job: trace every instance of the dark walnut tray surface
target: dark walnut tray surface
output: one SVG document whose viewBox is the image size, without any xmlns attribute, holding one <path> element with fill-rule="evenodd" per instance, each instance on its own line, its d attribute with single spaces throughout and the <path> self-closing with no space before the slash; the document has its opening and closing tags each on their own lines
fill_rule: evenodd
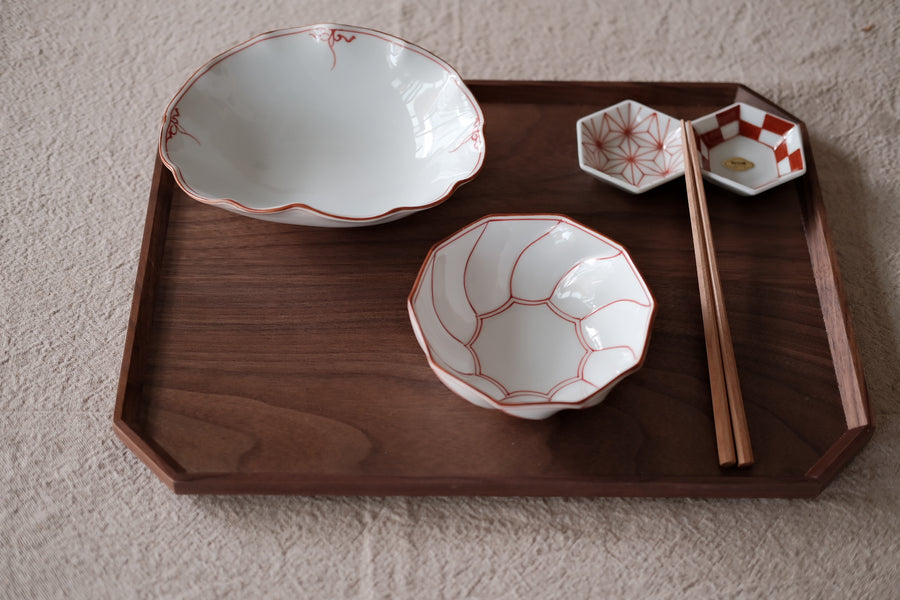
<svg viewBox="0 0 900 600">
<path fill-rule="evenodd" d="M 806 129 L 803 133 L 809 168 L 804 176 L 749 199 L 706 184 L 720 272 L 756 463 L 748 469 L 719 468 L 685 184 L 681 178 L 635 197 L 594 179 L 579 169 L 575 125 L 578 118 L 629 98 L 678 118 L 695 119 L 739 100 L 803 123 L 740 84 L 469 81 L 485 115 L 486 162 L 480 174 L 441 205 L 392 223 L 353 229 L 298 227 L 250 219 L 189 199 L 157 158 L 114 416 L 114 432 L 172 491 L 193 494 L 815 497 L 871 437 L 872 425 L 863 375 L 837 268 Z M 425 255 L 432 245 L 484 215 L 501 213 L 562 213 L 625 245 L 659 303 L 644 367 L 620 383 L 598 407 L 566 411 L 542 421 L 527 421 L 472 406 L 446 389 L 431 371 L 409 325 L 406 300 Z"/>
</svg>

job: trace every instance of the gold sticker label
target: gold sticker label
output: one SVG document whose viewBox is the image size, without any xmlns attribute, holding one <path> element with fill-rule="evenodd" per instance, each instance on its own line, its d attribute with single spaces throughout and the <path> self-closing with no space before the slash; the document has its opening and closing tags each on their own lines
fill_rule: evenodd
<svg viewBox="0 0 900 600">
<path fill-rule="evenodd" d="M 723 161 L 722 165 L 731 170 L 740 172 L 749 170 L 754 168 L 755 164 L 747 159 L 739 157 L 733 157 Z"/>
</svg>

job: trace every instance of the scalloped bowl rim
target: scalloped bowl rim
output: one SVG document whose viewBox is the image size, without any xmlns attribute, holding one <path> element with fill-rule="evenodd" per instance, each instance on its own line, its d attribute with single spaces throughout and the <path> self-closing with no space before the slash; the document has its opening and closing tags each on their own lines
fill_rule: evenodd
<svg viewBox="0 0 900 600">
<path fill-rule="evenodd" d="M 395 35 L 366 27 L 333 23 L 317 23 L 298 27 L 276 29 L 259 34 L 233 46 L 211 58 L 194 71 L 171 99 L 163 115 L 158 145 L 158 154 L 162 162 L 171 172 L 178 186 L 191 198 L 205 204 L 220 206 L 237 213 L 252 216 L 273 215 L 298 210 L 309 214 L 315 219 L 346 225 L 366 225 L 392 220 L 411 213 L 432 208 L 446 201 L 459 187 L 475 178 L 481 171 L 485 159 L 484 116 L 479 103 L 455 68 L 432 52 Z M 343 215 L 313 206 L 306 202 L 291 202 L 276 206 L 261 208 L 251 206 L 229 197 L 212 197 L 196 191 L 186 180 L 178 164 L 169 154 L 166 143 L 169 128 L 173 126 L 173 112 L 177 116 L 178 105 L 196 81 L 201 78 L 214 66 L 246 48 L 276 37 L 309 32 L 319 29 L 356 32 L 370 35 L 412 51 L 430 60 L 446 71 L 461 93 L 469 102 L 476 116 L 476 120 L 470 138 L 480 144 L 480 150 L 471 171 L 467 175 L 458 177 L 445 192 L 420 203 L 396 206 L 372 216 L 353 216 Z"/>
<path fill-rule="evenodd" d="M 589 408 L 603 400 L 605 395 L 596 402 L 591 401 L 643 367 L 650 344 L 650 337 L 658 308 L 658 304 L 642 275 L 635 265 L 626 247 L 591 228 L 566 215 L 554 213 L 533 213 L 511 214 L 500 213 L 485 215 L 432 245 L 423 261 L 407 300 L 409 317 L 417 339 L 431 369 L 437 374 L 465 387 L 467 391 L 495 409 L 513 416 L 522 417 L 521 412 L 536 408 L 550 408 L 554 409 L 547 417 L 561 410 Z M 598 389 L 575 401 L 553 401 L 520 403 L 499 401 L 468 383 L 438 363 L 429 344 L 422 342 L 428 339 L 419 322 L 415 306 L 415 302 L 424 277 L 439 251 L 467 233 L 491 221 L 498 220 L 553 220 L 570 225 L 595 237 L 600 241 L 618 249 L 630 265 L 635 276 L 646 296 L 649 304 L 649 310 L 641 353 L 632 366 L 615 376 Z M 451 389 L 455 393 L 471 403 L 477 404 L 470 399 Z"/>
</svg>

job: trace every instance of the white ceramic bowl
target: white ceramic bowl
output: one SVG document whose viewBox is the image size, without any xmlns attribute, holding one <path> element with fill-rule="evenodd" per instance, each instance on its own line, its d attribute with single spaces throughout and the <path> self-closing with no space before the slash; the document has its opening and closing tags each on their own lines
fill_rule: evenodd
<svg viewBox="0 0 900 600">
<path fill-rule="evenodd" d="M 672 117 L 632 100 L 627 100 L 577 120 L 576 128 L 579 162 L 581 169 L 599 179 L 631 193 L 641 193 L 680 177 L 684 172 L 680 122 Z"/>
<path fill-rule="evenodd" d="M 445 62 L 424 49 L 390 35 L 360 27 L 322 24 L 266 33 L 237 46 L 210 60 L 185 83 L 166 109 L 159 145 L 160 155 L 182 189 L 193 198 L 250 217 L 295 224 L 340 227 L 367 225 L 393 220 L 439 204 L 480 171 L 485 154 L 482 110 L 456 71 Z"/>
<path fill-rule="evenodd" d="M 561 215 L 496 215 L 483 218 L 434 246 L 427 256 L 408 299 L 410 319 L 418 341 L 437 377 L 452 391 L 477 406 L 499 410 L 518 417 L 541 420 L 562 409 L 591 407 L 602 401 L 615 384 L 642 365 L 655 312 L 655 301 L 626 251 L 620 245 Z"/>
<path fill-rule="evenodd" d="M 802 137 L 799 125 L 747 104 L 737 103 L 691 122 L 697 135 L 702 170 L 706 179 L 720 186 L 745 196 L 755 195 L 803 175 L 806 171 L 806 162 L 803 150 Z"/>
</svg>

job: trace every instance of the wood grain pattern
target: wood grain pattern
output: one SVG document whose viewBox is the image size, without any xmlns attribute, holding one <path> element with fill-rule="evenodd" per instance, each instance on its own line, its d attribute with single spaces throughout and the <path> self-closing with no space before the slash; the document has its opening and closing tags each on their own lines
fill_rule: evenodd
<svg viewBox="0 0 900 600">
<path fill-rule="evenodd" d="M 680 118 L 696 118 L 738 99 L 778 112 L 776 107 L 736 84 L 475 82 L 470 85 L 485 112 L 487 157 L 482 173 L 440 206 L 391 224 L 351 230 L 303 228 L 251 220 L 188 199 L 157 164 L 114 418 L 115 433 L 168 485 L 178 493 L 606 495 L 633 496 L 814 496 L 871 435 L 868 403 L 815 182 L 813 173 L 749 200 L 710 186 L 706 192 L 756 463 L 747 470 L 722 470 L 717 464 L 697 281 L 683 181 L 674 181 L 640 196 L 630 196 L 589 177 L 578 169 L 575 120 L 628 97 Z M 471 406 L 442 387 L 428 367 L 410 328 L 404 302 L 429 246 L 488 213 L 562 212 L 627 246 L 659 304 L 644 368 L 621 383 L 596 409 L 564 412 L 543 422 L 524 421 Z"/>
</svg>

